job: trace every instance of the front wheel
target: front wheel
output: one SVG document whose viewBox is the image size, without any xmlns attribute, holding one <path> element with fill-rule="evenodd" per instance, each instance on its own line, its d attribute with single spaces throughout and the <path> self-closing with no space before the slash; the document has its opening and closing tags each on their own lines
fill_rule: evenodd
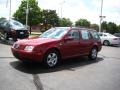
<svg viewBox="0 0 120 90">
<path fill-rule="evenodd" d="M 55 67 L 58 63 L 60 59 L 60 55 L 59 55 L 58 51 L 54 50 L 49 50 L 44 57 L 44 61 L 43 61 L 46 67 L 47 66 L 49 68 Z"/>
<path fill-rule="evenodd" d="M 97 57 L 98 52 L 96 47 L 95 47 L 93 48 L 92 48 L 88 57 L 91 59 L 89 60 L 95 60 Z"/>
</svg>

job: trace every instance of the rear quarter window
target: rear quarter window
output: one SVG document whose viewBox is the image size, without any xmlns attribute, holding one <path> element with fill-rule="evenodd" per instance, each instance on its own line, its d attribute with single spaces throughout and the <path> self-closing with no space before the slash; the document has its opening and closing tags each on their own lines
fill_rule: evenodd
<svg viewBox="0 0 120 90">
<path fill-rule="evenodd" d="M 92 34 L 93 39 L 100 39 L 98 32 L 95 31 L 91 31 L 91 36 Z"/>
</svg>

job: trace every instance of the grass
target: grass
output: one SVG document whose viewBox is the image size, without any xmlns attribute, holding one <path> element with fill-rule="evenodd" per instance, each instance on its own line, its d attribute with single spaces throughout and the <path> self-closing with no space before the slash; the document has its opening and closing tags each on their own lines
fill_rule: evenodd
<svg viewBox="0 0 120 90">
<path fill-rule="evenodd" d="M 30 32 L 32 33 L 28 36 L 31 37 L 36 37 L 42 34 L 41 32 Z"/>
</svg>

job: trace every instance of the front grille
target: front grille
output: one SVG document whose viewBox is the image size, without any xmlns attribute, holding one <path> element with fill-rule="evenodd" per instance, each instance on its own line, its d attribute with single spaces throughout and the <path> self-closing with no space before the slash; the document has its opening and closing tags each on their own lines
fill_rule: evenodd
<svg viewBox="0 0 120 90">
<path fill-rule="evenodd" d="M 17 39 L 18 38 L 23 39 L 28 37 L 28 31 L 26 30 L 16 30 Z"/>
</svg>

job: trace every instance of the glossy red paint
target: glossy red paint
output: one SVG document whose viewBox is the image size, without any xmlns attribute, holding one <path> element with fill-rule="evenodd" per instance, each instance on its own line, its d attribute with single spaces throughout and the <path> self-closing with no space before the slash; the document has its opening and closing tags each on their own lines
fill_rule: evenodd
<svg viewBox="0 0 120 90">
<path fill-rule="evenodd" d="M 68 28 L 66 33 L 60 38 L 42 38 L 38 37 L 36 38 L 31 38 L 20 40 L 14 43 L 14 44 L 11 49 L 12 49 L 12 52 L 15 57 L 22 61 L 28 60 L 31 61 L 35 61 L 39 62 L 43 61 L 43 59 L 46 54 L 49 50 L 53 50 L 53 49 L 57 51 L 60 55 L 62 59 L 73 57 L 79 56 L 82 55 L 89 55 L 92 48 L 95 47 L 97 48 L 97 51 L 100 51 L 102 46 L 101 41 L 100 39 L 93 39 L 92 35 L 90 33 L 90 35 L 89 39 L 84 40 L 82 37 L 81 31 L 84 29 L 78 28 Z M 68 33 L 72 31 L 70 30 L 76 30 L 79 38 L 76 40 L 73 39 L 68 37 Z M 30 46 L 29 49 L 31 50 L 25 50 L 26 46 Z M 87 31 L 89 32 L 89 30 L 84 30 Z M 32 47 L 32 51 L 31 49 Z"/>
</svg>

